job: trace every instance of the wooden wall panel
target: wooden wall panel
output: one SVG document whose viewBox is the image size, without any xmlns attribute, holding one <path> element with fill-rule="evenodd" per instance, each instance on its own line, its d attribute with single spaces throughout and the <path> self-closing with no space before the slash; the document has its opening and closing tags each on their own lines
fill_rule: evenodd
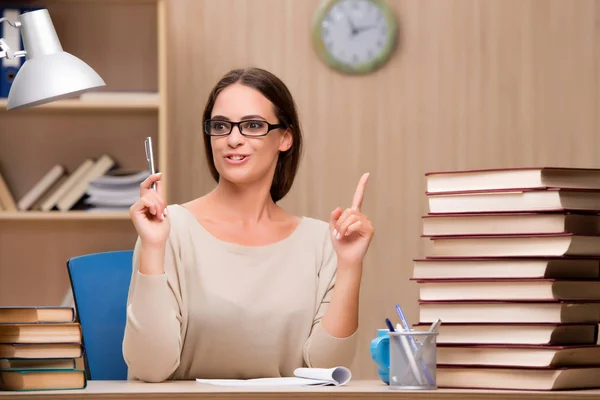
<svg viewBox="0 0 600 400">
<path fill-rule="evenodd" d="M 5 220 L 0 222 L 0 305 L 26 305 L 30 306 L 47 305 L 60 305 L 65 297 L 70 291 L 70 286 L 66 263 L 69 258 L 97 252 L 132 249 L 135 243 L 136 235 L 134 228 L 130 220 L 84 221 L 15 221 Z"/>
<path fill-rule="evenodd" d="M 345 76 L 329 69 L 319 61 L 310 44 L 310 28 L 319 0 L 177 0 L 168 2 L 168 79 L 169 183 L 172 202 L 184 202 L 212 189 L 202 150 L 201 115 L 207 94 L 220 76 L 233 67 L 259 66 L 274 72 L 288 84 L 298 103 L 306 140 L 306 153 L 293 190 L 282 203 L 295 213 L 326 219 L 333 207 L 349 205 L 358 177 L 367 170 L 372 173 L 363 209 L 375 223 L 376 235 L 366 260 L 361 298 L 360 351 L 353 368 L 356 378 L 376 377 L 367 346 L 386 316 L 394 317 L 394 302 L 402 303 L 411 321 L 417 321 L 416 287 L 408 280 L 412 273 L 412 259 L 425 254 L 427 244 L 420 237 L 420 216 L 426 212 L 424 173 L 430 170 L 541 165 L 600 167 L 600 0 L 390 0 L 400 23 L 400 42 L 394 58 L 381 70 L 366 76 Z"/>
</svg>

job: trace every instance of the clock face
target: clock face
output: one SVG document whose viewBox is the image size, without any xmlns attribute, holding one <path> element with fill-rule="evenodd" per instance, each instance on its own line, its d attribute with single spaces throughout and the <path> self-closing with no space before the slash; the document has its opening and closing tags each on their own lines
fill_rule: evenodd
<svg viewBox="0 0 600 400">
<path fill-rule="evenodd" d="M 382 0 L 335 0 L 330 2 L 319 13 L 315 23 L 314 40 L 320 55 L 331 66 L 345 72 L 358 73 L 372 71 L 384 63 L 391 54 L 394 45 L 397 30 L 392 12 Z"/>
</svg>

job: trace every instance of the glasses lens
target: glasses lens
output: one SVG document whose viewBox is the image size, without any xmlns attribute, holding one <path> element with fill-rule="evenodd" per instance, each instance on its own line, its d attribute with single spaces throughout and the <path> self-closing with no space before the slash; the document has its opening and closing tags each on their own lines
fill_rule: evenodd
<svg viewBox="0 0 600 400">
<path fill-rule="evenodd" d="M 231 124 L 226 121 L 210 120 L 205 122 L 205 132 L 211 135 L 224 135 L 229 134 L 231 128 Z"/>
<path fill-rule="evenodd" d="M 266 134 L 268 130 L 268 126 L 267 122 L 258 120 L 251 120 L 247 121 L 243 121 L 240 125 L 242 130 L 245 135 L 257 135 L 257 136 Z"/>
</svg>

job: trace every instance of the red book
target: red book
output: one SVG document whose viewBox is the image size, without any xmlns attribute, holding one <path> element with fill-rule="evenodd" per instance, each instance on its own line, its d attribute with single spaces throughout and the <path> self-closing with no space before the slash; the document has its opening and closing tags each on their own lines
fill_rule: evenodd
<svg viewBox="0 0 600 400">
<path fill-rule="evenodd" d="M 419 301 L 419 322 L 431 324 L 439 318 L 445 323 L 572 323 L 600 323 L 600 302 L 594 301 L 511 301 Z"/>
<path fill-rule="evenodd" d="M 588 168 L 546 167 L 523 167 L 519 168 L 501 168 L 430 172 L 426 173 L 427 193 L 480 191 L 501 189 L 532 188 L 540 189 L 547 188 L 577 188 L 600 189 L 600 169 Z"/>
<path fill-rule="evenodd" d="M 439 325 L 436 341 L 438 345 L 451 344 L 461 344 L 465 345 L 480 344 L 526 345 L 591 345 L 597 343 L 598 333 L 598 324 L 592 323 L 520 323 L 457 323 L 445 322 Z M 431 324 L 425 323 L 414 324 L 415 331 L 427 331 Z"/>
<path fill-rule="evenodd" d="M 472 192 L 449 192 L 427 193 L 429 214 L 461 213 L 538 212 L 565 212 L 574 211 L 592 213 L 597 213 L 600 208 L 600 190 L 584 189 L 549 188 L 543 190 L 532 188 L 519 188 L 515 189 L 502 189 Z"/>
<path fill-rule="evenodd" d="M 593 389 L 600 388 L 600 367 L 541 368 L 521 367 L 503 367 L 491 366 L 487 367 L 450 365 L 439 365 L 436 371 L 436 382 L 438 388 L 494 389 L 515 390 L 536 390 L 547 391 L 560 390 Z M 566 394 L 563 398 L 569 398 Z"/>
<path fill-rule="evenodd" d="M 489 345 L 477 344 L 466 345 L 462 344 L 439 344 L 437 348 L 437 365 L 488 366 L 515 367 L 544 367 L 553 368 L 581 366 L 600 366 L 600 346 L 596 345 L 560 346 L 528 345 L 513 345 L 493 344 Z"/>
<path fill-rule="evenodd" d="M 433 243 L 430 257 L 556 257 L 561 256 L 600 257 L 600 235 L 582 235 L 566 233 L 555 233 L 557 234 L 517 235 L 481 235 L 459 236 L 435 236 L 429 238 Z"/>
<path fill-rule="evenodd" d="M 510 258 L 502 257 L 492 258 L 470 257 L 459 257 L 447 258 L 440 257 L 436 258 L 422 258 L 414 259 L 413 279 L 471 279 L 475 278 L 486 279 L 529 278 L 572 279 L 595 279 L 600 278 L 600 260 L 589 258 L 561 257 L 529 258 Z"/>
<path fill-rule="evenodd" d="M 497 301 L 508 300 L 515 301 L 582 300 L 600 301 L 600 280 L 567 280 L 545 279 L 418 279 L 417 283 L 419 292 L 419 300 L 432 301 L 461 301 L 465 300 L 484 301 L 492 300 Z"/>
<path fill-rule="evenodd" d="M 518 212 L 496 213 L 457 213 L 431 214 L 422 216 L 422 233 L 424 237 L 437 236 L 497 235 L 569 233 L 587 235 L 600 234 L 600 210 L 595 210 L 596 214 L 576 212 Z"/>
</svg>

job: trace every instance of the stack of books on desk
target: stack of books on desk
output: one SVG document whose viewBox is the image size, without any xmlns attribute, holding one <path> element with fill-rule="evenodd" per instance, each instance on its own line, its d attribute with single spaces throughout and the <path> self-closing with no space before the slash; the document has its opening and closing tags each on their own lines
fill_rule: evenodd
<svg viewBox="0 0 600 400">
<path fill-rule="evenodd" d="M 87 384 L 85 371 L 77 368 L 77 362 L 82 356 L 83 347 L 80 325 L 74 321 L 74 309 L 66 307 L 0 307 L 0 390 L 7 391 L 65 389 L 78 389 L 85 388 Z"/>
<path fill-rule="evenodd" d="M 600 169 L 548 168 L 523 168 L 433 173 L 426 174 L 429 213 L 422 217 L 423 236 L 431 240 L 428 257 L 414 260 L 413 280 L 417 282 L 419 293 L 419 329 L 425 329 L 439 317 L 443 322 L 439 329 L 437 360 L 437 387 L 539 390 L 600 388 L 600 348 L 597 344 L 600 318 Z"/>
</svg>

